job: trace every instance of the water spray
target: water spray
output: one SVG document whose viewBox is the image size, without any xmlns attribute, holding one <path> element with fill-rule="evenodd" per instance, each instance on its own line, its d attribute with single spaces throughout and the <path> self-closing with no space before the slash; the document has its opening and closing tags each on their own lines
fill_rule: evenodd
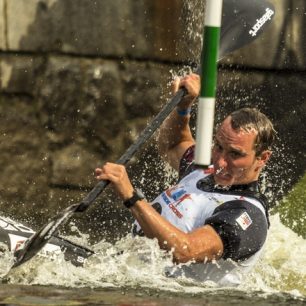
<svg viewBox="0 0 306 306">
<path fill-rule="evenodd" d="M 224 167 L 222 167 L 220 168 L 215 171 L 216 175 L 217 175 L 223 171 L 224 169 Z"/>
</svg>

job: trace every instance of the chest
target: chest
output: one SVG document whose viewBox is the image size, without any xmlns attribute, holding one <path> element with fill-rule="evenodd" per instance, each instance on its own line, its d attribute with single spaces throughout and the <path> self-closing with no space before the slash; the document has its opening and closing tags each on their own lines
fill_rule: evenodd
<svg viewBox="0 0 306 306">
<path fill-rule="evenodd" d="M 193 173 L 184 179 L 178 184 L 166 190 L 153 201 L 153 205 L 158 206 L 161 214 L 163 216 L 170 222 L 184 231 L 188 232 L 205 224 L 205 220 L 211 216 L 216 208 L 224 202 L 241 198 L 238 196 L 228 195 L 211 192 L 206 192 L 197 188 L 197 182 L 206 175 L 202 171 L 198 171 Z"/>
</svg>

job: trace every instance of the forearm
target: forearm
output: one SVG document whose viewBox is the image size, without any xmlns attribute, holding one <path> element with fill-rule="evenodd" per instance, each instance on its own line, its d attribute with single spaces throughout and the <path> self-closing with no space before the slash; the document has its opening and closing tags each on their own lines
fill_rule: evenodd
<svg viewBox="0 0 306 306">
<path fill-rule="evenodd" d="M 131 212 L 140 225 L 145 234 L 149 238 L 157 238 L 162 249 L 170 250 L 175 249 L 174 256 L 175 258 L 180 257 L 175 254 L 178 254 L 180 250 L 184 250 L 185 243 L 187 236 L 186 234 L 175 227 L 171 224 L 159 214 L 158 214 L 156 210 L 144 200 L 138 200 L 131 208 Z M 133 194 L 133 187 L 128 177 L 124 166 L 110 163 L 106 163 L 102 168 L 97 168 L 95 171 L 97 179 L 110 180 L 112 183 L 121 199 L 125 201 L 131 198 Z"/>
<path fill-rule="evenodd" d="M 185 88 L 187 93 L 182 99 L 175 110 L 170 114 L 169 118 L 165 121 L 160 130 L 158 141 L 159 152 L 165 160 L 169 162 L 172 167 L 178 170 L 181 157 L 188 148 L 196 142 L 193 139 L 189 124 L 190 118 L 190 109 L 199 94 L 200 86 L 200 81 L 199 76 L 195 74 L 191 74 L 180 79 L 176 79 L 173 83 L 173 92 L 177 92 L 181 88 Z"/>
<path fill-rule="evenodd" d="M 200 228 L 190 233 L 185 233 L 171 224 L 165 219 L 150 205 L 145 201 L 139 201 L 132 207 L 131 211 L 133 215 L 138 222 L 147 238 L 156 238 L 161 248 L 168 251 L 171 251 L 175 262 L 182 263 L 192 260 L 202 262 L 205 260 L 211 261 L 211 260 L 219 258 L 222 253 L 220 249 L 220 242 L 222 248 L 222 243 L 213 229 L 208 226 Z"/>
<path fill-rule="evenodd" d="M 190 128 L 189 124 L 190 118 L 190 114 L 183 116 L 179 114 L 176 108 L 165 121 L 161 127 L 158 138 L 158 143 L 159 153 L 162 155 L 167 155 L 168 152 L 177 146 L 181 143 L 186 142 L 194 142 Z"/>
<path fill-rule="evenodd" d="M 169 251 L 173 251 L 173 254 L 175 261 L 178 261 L 177 254 L 179 249 L 184 249 L 184 242 L 186 239 L 186 234 L 176 228 L 160 215 L 153 207 L 144 201 L 138 201 L 136 205 L 132 207 L 131 211 L 133 215 L 138 222 L 142 229 L 146 237 L 151 238 L 157 238 L 160 248 Z"/>
</svg>

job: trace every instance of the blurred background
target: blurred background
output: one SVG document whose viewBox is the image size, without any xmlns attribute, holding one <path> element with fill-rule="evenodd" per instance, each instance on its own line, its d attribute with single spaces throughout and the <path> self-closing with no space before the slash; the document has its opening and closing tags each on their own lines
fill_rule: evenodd
<svg viewBox="0 0 306 306">
<path fill-rule="evenodd" d="M 196 0 L 111 0 L 0 0 L 0 214 L 19 220 L 35 228 L 46 223 L 48 219 L 69 205 L 82 199 L 95 183 L 93 172 L 95 168 L 107 161 L 114 161 L 118 159 L 171 96 L 170 83 L 175 75 L 181 75 L 193 69 L 199 64 L 204 15 L 204 1 Z M 273 22 L 256 41 L 219 61 L 218 90 L 216 124 L 232 110 L 245 106 L 257 107 L 271 118 L 278 132 L 278 138 L 272 161 L 262 176 L 263 187 L 269 196 L 273 213 L 280 212 L 283 221 L 301 235 L 306 236 L 306 160 L 305 156 L 306 86 L 306 4 L 304 0 L 269 0 L 274 4 L 276 12 Z M 109 188 L 90 209 L 74 219 L 72 223 L 95 240 L 119 237 L 129 230 L 130 215 Z M 175 181 L 176 174 L 158 158 L 154 138 L 137 155 L 129 165 L 128 170 L 136 186 L 141 188 L 150 200 L 161 190 Z M 75 227 L 70 225 L 63 229 L 63 233 L 74 231 Z"/>
</svg>

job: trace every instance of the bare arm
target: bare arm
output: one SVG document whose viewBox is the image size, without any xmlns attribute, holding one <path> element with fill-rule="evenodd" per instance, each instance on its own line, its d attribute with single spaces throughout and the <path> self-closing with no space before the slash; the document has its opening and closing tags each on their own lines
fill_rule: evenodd
<svg viewBox="0 0 306 306">
<path fill-rule="evenodd" d="M 176 92 L 179 88 L 184 87 L 188 92 L 178 106 L 164 122 L 160 129 L 158 141 L 159 152 L 170 165 L 177 170 L 178 170 L 181 157 L 187 149 L 189 147 L 195 143 L 189 126 L 190 114 L 182 115 L 185 111 L 189 109 L 196 99 L 199 94 L 200 88 L 200 77 L 196 74 L 191 74 L 180 79 L 176 79 L 173 84 L 173 91 Z"/>
<path fill-rule="evenodd" d="M 215 259 L 219 259 L 222 255 L 223 251 L 223 244 L 221 238 L 211 226 L 207 225 L 199 228 L 189 233 L 185 233 L 174 226 L 165 219 L 150 205 L 143 200 L 137 202 L 131 209 L 133 215 L 140 225 L 146 236 L 150 238 L 157 238 L 160 247 L 168 251 L 172 251 L 175 263 L 184 263 L 193 260 L 197 262 L 211 261 Z"/>
<path fill-rule="evenodd" d="M 198 262 L 209 261 L 220 258 L 223 252 L 223 244 L 221 238 L 211 226 L 207 225 L 199 228 L 189 233 L 185 233 L 174 226 L 159 214 L 155 210 L 155 209 L 144 200 L 137 202 L 131 209 L 132 214 L 139 223 L 147 238 L 156 238 L 161 248 L 169 251 L 173 251 L 174 260 L 179 263 L 182 263 L 194 260 Z M 110 163 L 106 163 L 102 168 L 96 168 L 96 175 L 97 179 L 111 180 L 118 194 L 122 200 L 127 200 L 133 195 L 133 187 L 129 179 L 124 166 Z"/>
</svg>

